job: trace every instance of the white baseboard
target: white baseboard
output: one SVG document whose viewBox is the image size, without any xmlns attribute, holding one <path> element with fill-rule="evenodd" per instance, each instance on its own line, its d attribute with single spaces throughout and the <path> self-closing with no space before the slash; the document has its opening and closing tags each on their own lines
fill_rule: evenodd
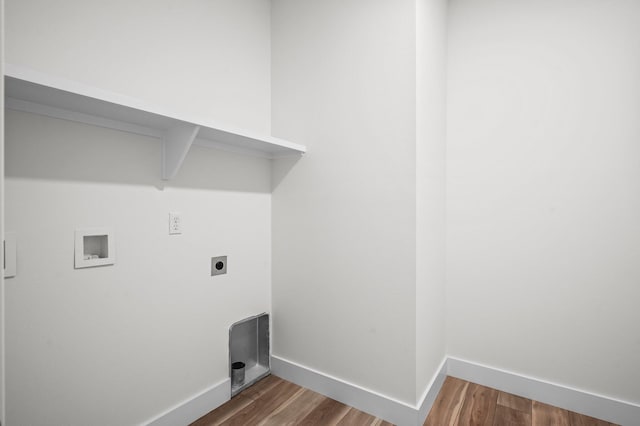
<svg viewBox="0 0 640 426">
<path fill-rule="evenodd" d="M 276 356 L 271 356 L 271 369 L 273 374 L 287 380 L 331 398 L 392 423 L 401 426 L 417 426 L 422 425 L 446 377 L 446 364 L 444 360 L 423 396 L 420 406 L 416 407 L 395 399 L 347 382 L 338 378 L 321 373 L 310 368 Z"/>
<path fill-rule="evenodd" d="M 421 403 L 418 410 L 418 424 L 419 426 L 423 425 L 438 395 L 447 376 L 448 364 L 447 357 L 441 363 L 436 373 L 427 387 L 421 399 Z"/>
<path fill-rule="evenodd" d="M 449 357 L 447 363 L 447 374 L 451 376 L 524 397 L 610 422 L 626 426 L 638 425 L 640 421 L 640 406 L 635 404 L 618 400 L 525 376 L 518 374 L 460 359 Z"/>
<path fill-rule="evenodd" d="M 451 376 L 583 414 L 625 426 L 634 426 L 639 424 L 640 414 L 640 405 L 611 398 L 560 385 L 468 361 L 451 357 L 444 359 L 425 391 L 418 406 L 413 406 L 385 395 L 361 387 L 276 356 L 271 356 L 271 370 L 273 374 L 365 412 L 400 426 L 418 426 L 423 424 L 438 394 L 447 375 Z M 226 402 L 230 399 L 230 380 L 226 379 L 221 382 L 170 409 L 144 424 L 148 426 L 168 426 L 187 425 Z"/>
<path fill-rule="evenodd" d="M 168 410 L 144 424 L 148 426 L 178 426 L 182 425 L 186 426 L 228 401 L 230 398 L 230 379 L 225 379 L 200 393 Z"/>
</svg>

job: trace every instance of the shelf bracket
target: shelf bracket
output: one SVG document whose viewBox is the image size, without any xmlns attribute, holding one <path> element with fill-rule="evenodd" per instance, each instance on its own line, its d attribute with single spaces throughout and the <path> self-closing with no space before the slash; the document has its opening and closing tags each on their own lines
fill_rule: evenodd
<svg viewBox="0 0 640 426">
<path fill-rule="evenodd" d="M 175 126 L 167 130 L 163 138 L 162 159 L 162 180 L 169 180 L 175 177 L 198 133 L 200 126 L 187 123 L 183 123 Z"/>
</svg>

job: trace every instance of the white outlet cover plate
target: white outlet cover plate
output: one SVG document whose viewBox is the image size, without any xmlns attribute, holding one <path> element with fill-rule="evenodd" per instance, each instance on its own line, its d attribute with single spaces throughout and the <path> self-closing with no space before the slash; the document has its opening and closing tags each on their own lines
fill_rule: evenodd
<svg viewBox="0 0 640 426">
<path fill-rule="evenodd" d="M 182 234 L 182 218 L 181 213 L 177 212 L 173 212 L 169 213 L 169 234 L 172 235 Z"/>
</svg>

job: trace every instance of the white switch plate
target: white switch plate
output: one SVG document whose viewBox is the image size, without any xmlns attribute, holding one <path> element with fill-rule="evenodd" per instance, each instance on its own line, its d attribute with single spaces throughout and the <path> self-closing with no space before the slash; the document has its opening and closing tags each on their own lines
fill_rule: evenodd
<svg viewBox="0 0 640 426">
<path fill-rule="evenodd" d="M 169 234 L 172 235 L 181 234 L 182 232 L 182 223 L 181 214 L 177 212 L 171 212 L 173 213 L 169 213 Z"/>
</svg>

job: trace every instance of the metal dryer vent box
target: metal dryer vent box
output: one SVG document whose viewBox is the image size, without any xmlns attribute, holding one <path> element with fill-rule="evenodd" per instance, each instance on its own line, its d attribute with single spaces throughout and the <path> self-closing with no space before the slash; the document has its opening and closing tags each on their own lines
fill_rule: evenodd
<svg viewBox="0 0 640 426">
<path fill-rule="evenodd" d="M 229 375 L 232 376 L 232 363 L 241 362 L 245 364 L 245 375 L 244 382 L 231 387 L 231 396 L 235 395 L 253 384 L 270 373 L 269 323 L 269 314 L 265 313 L 236 322 L 230 327 L 229 336 Z"/>
</svg>

